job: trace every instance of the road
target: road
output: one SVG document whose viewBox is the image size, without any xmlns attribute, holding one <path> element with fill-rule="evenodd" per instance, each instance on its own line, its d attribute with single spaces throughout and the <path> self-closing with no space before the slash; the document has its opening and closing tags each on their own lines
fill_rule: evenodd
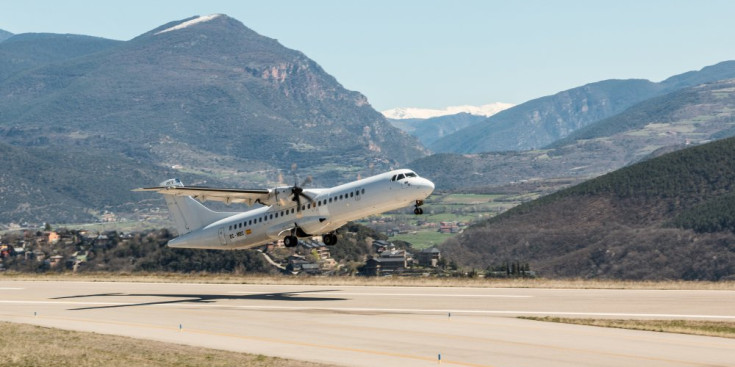
<svg viewBox="0 0 735 367">
<path fill-rule="evenodd" d="M 110 282 L 0 281 L 0 318 L 7 321 L 110 334 L 349 366 L 432 366 L 438 364 L 456 366 L 735 366 L 735 339 L 706 337 L 549 323 L 517 319 L 520 315 L 611 318 L 735 320 L 735 291 L 633 290 L 397 287 L 201 284 L 167 284 Z"/>
</svg>

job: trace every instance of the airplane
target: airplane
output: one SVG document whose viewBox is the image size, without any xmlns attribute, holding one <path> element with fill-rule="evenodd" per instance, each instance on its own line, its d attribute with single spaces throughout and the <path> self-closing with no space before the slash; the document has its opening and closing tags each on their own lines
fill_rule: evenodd
<svg viewBox="0 0 735 367">
<path fill-rule="evenodd" d="M 336 230 L 351 221 L 414 204 L 414 214 L 424 214 L 421 206 L 434 189 L 434 184 L 426 178 L 419 177 L 414 171 L 407 169 L 398 169 L 330 188 L 306 189 L 300 186 L 282 186 L 271 189 L 251 190 L 186 186 L 178 179 L 168 179 L 156 187 L 140 188 L 132 191 L 162 193 L 179 235 L 166 244 L 173 248 L 218 249 L 247 249 L 282 239 L 286 247 L 297 247 L 299 237 L 321 236 L 325 245 L 332 246 L 338 242 Z M 242 212 L 220 212 L 212 211 L 194 198 L 204 201 L 211 200 L 228 203 L 261 204 L 261 207 Z"/>
</svg>

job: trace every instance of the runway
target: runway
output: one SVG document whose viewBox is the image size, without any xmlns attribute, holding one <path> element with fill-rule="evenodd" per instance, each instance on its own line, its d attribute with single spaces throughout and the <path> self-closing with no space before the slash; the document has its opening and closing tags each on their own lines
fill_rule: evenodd
<svg viewBox="0 0 735 367">
<path fill-rule="evenodd" d="M 458 366 L 735 366 L 735 339 L 729 339 L 592 327 L 520 320 L 516 316 L 550 316 L 611 318 L 735 320 L 735 291 L 592 290 L 485 288 L 376 287 L 281 285 L 175 284 L 108 282 L 52 282 L 0 281 L 0 318 L 7 321 L 103 333 L 348 366 L 424 366 L 441 365 Z"/>
</svg>

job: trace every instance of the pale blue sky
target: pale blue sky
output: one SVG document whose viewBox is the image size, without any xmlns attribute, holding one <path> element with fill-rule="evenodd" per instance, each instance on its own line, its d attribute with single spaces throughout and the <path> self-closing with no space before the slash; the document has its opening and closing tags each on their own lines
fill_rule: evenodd
<svg viewBox="0 0 735 367">
<path fill-rule="evenodd" d="M 377 110 L 399 107 L 439 108 L 451 105 L 502 102 L 518 103 L 588 83 L 611 78 L 643 78 L 659 82 L 669 76 L 735 58 L 735 1 L 626 1 L 461 1 L 402 0 L 338 1 L 223 1 L 154 0 L 96 1 L 68 0 L 61 1 L 1 0 L 0 5 L 0 28 L 14 33 L 43 32 L 83 34 L 121 40 L 127 40 L 167 22 L 196 15 L 223 13 L 237 19 L 260 34 L 277 39 L 285 46 L 302 51 L 349 89 L 363 92 Z"/>
</svg>

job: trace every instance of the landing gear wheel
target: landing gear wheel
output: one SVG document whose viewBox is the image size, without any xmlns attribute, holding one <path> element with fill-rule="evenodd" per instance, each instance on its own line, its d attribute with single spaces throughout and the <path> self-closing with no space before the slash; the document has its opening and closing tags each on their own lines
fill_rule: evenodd
<svg viewBox="0 0 735 367">
<path fill-rule="evenodd" d="M 284 239 L 284 246 L 289 248 L 294 247 L 298 245 L 298 238 L 295 236 L 286 236 Z"/>
<path fill-rule="evenodd" d="M 337 243 L 338 239 L 337 235 L 334 233 L 329 233 L 322 236 L 323 237 L 323 241 L 326 246 L 333 246 Z"/>
<path fill-rule="evenodd" d="M 419 215 L 423 214 L 423 209 L 419 207 L 424 204 L 423 200 L 416 200 L 415 205 L 414 213 L 415 215 Z"/>
</svg>

